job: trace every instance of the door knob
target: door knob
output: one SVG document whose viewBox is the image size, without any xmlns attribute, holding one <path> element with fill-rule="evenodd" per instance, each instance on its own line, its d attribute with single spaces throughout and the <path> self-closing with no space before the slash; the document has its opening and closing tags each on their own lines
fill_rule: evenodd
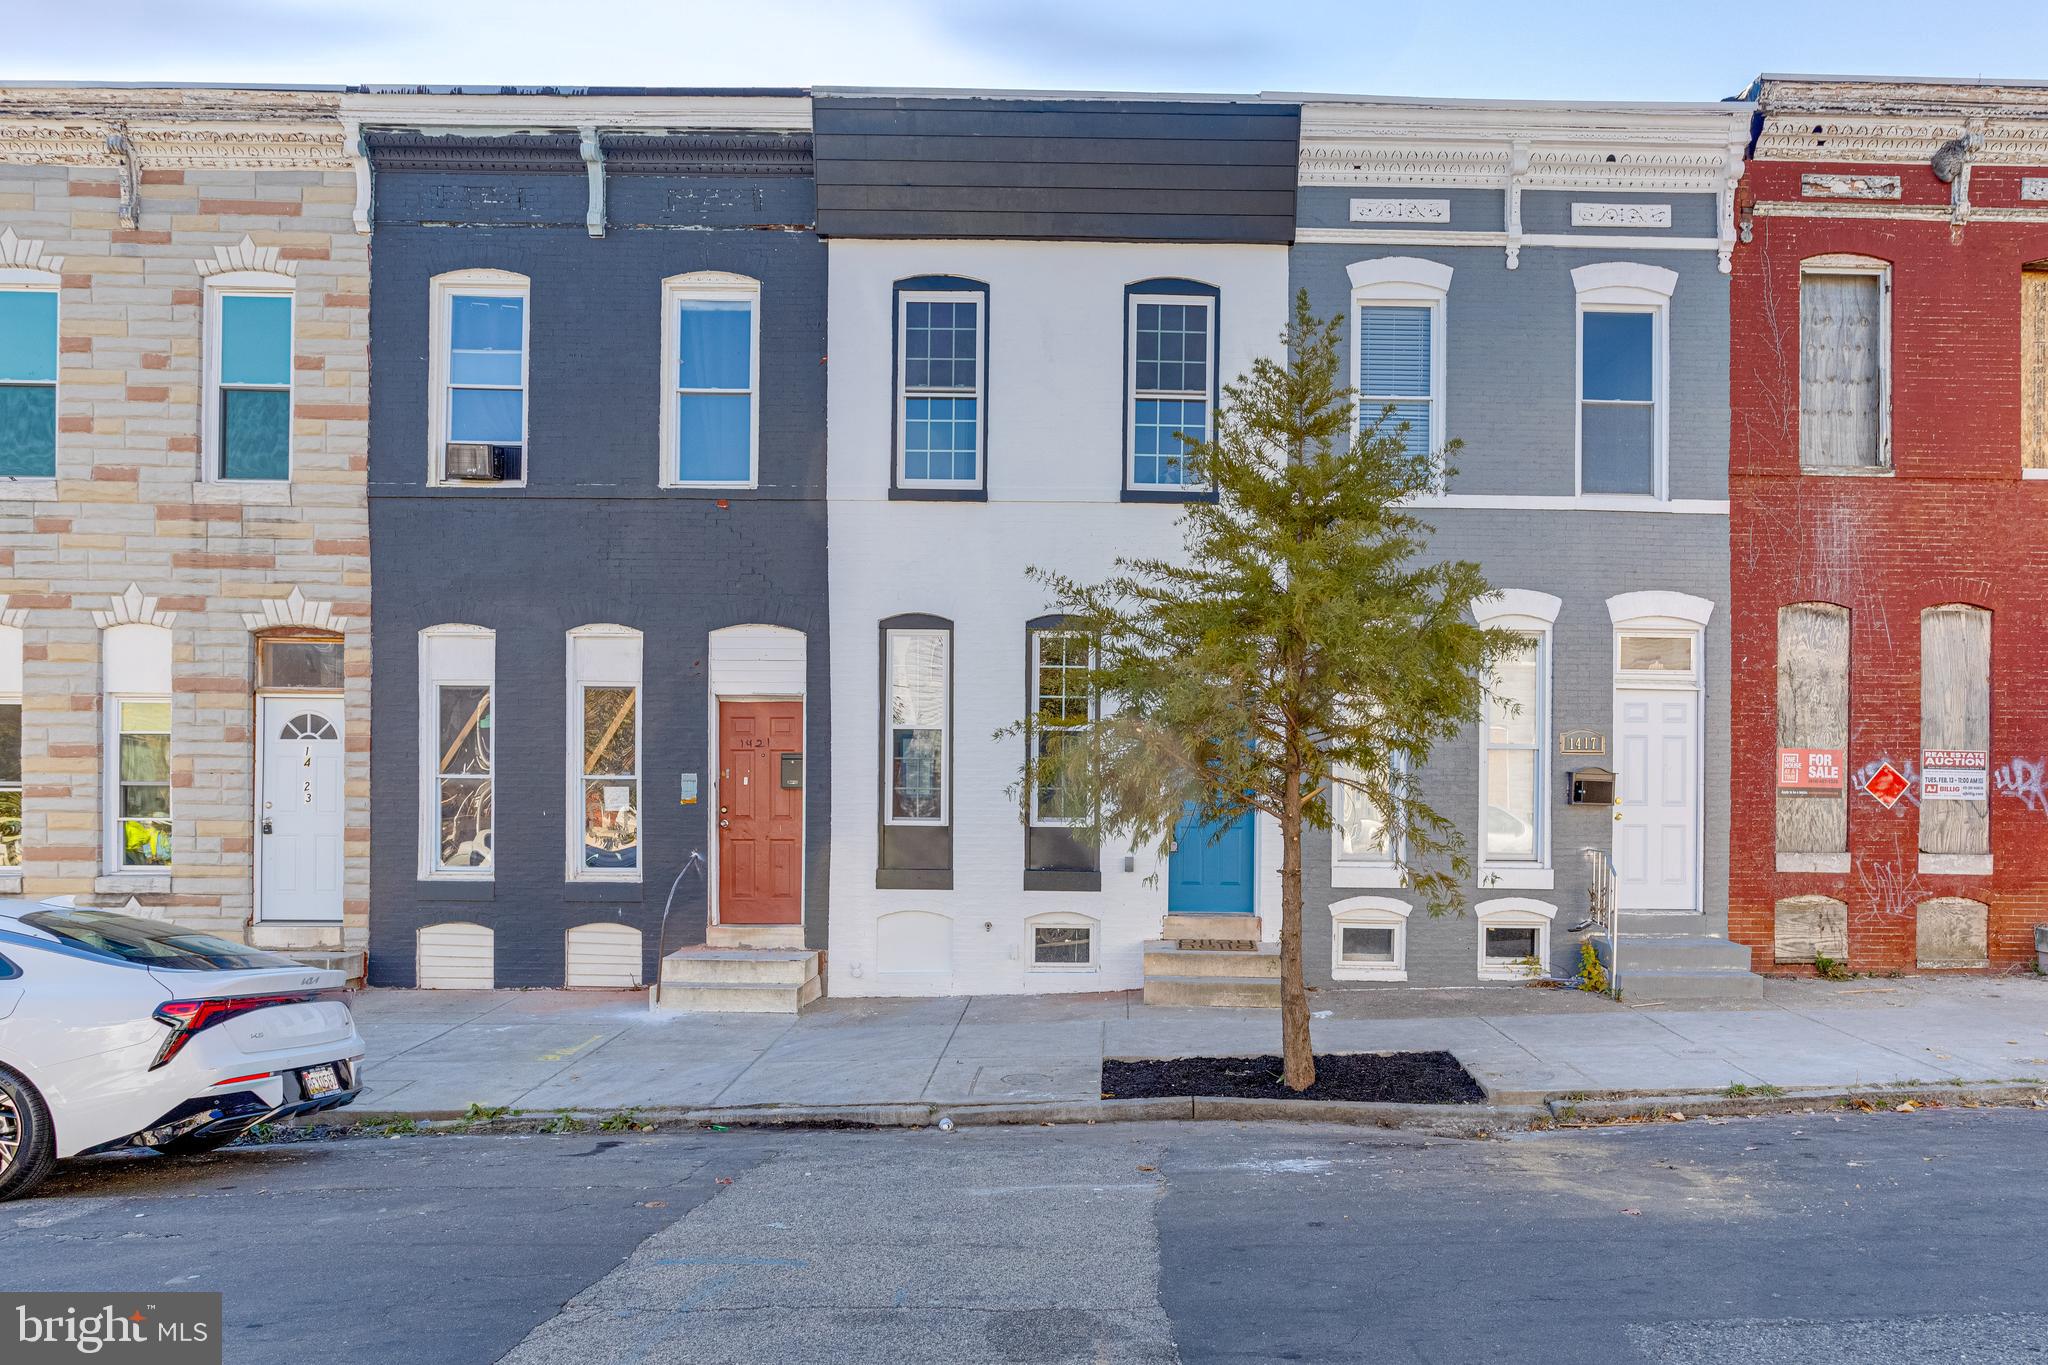
<svg viewBox="0 0 2048 1365">
<path fill-rule="evenodd" d="M 273 832 L 271 819 L 265 818 L 261 823 L 260 829 L 263 834 L 267 835 Z"/>
<path fill-rule="evenodd" d="M 729 819 L 721 818 L 719 822 L 719 828 L 729 828 Z"/>
</svg>

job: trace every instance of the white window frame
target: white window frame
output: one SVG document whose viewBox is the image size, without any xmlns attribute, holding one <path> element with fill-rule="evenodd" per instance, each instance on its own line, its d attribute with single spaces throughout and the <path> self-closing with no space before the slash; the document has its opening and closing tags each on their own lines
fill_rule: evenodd
<svg viewBox="0 0 2048 1365">
<path fill-rule="evenodd" d="M 1891 415 L 1892 401 L 1892 264 L 1877 258 L 1853 253 L 1830 253 L 1807 258 L 1800 262 L 1798 308 L 1803 315 L 1803 289 L 1808 276 L 1840 276 L 1875 277 L 1879 283 L 1879 396 L 1878 463 L 1873 466 L 1807 466 L 1800 457 L 1802 452 L 1795 447 L 1795 459 L 1800 459 L 1799 470 L 1802 475 L 1865 477 L 1890 475 L 1893 471 Z M 1800 389 L 1794 401 L 1803 399 L 1803 337 L 1799 338 L 1800 367 L 1794 378 Z"/>
<path fill-rule="evenodd" d="M 177 835 L 174 766 L 167 767 L 165 787 L 173 851 L 172 863 L 156 865 L 128 865 L 124 863 L 125 843 L 122 831 L 124 820 L 123 792 L 126 785 L 120 770 L 120 737 L 125 733 L 147 734 L 155 731 L 123 731 L 120 712 L 125 704 L 159 704 L 174 710 L 173 697 L 167 692 L 107 692 L 106 697 L 105 775 L 106 783 L 106 876 L 163 877 L 176 871 L 175 850 Z M 167 747 L 167 764 L 175 764 L 175 743 Z"/>
<path fill-rule="evenodd" d="M 47 293 L 55 297 L 57 313 L 54 362 L 53 403 L 58 413 L 51 474 L 14 475 L 0 476 L 0 492 L 16 497 L 55 496 L 55 480 L 60 470 L 63 450 L 62 408 L 64 383 L 62 350 L 64 307 L 61 274 L 30 266 L 0 266 L 0 291 L 28 293 Z"/>
<path fill-rule="evenodd" d="M 296 383 L 296 279 L 271 271 L 249 270 L 212 275 L 204 281 L 204 327 L 205 347 L 200 482 L 233 486 L 290 484 L 295 461 L 297 388 Z M 222 471 L 226 455 L 221 409 L 223 389 L 221 367 L 225 349 L 224 302 L 228 297 L 285 298 L 290 309 L 286 391 L 288 396 L 287 473 L 283 479 L 227 478 Z"/>
<path fill-rule="evenodd" d="M 1519 965 L 1519 959 L 1489 959 L 1486 949 L 1487 930 L 1491 928 L 1533 928 L 1536 932 L 1536 960 L 1540 965 L 1534 976 L 1548 975 L 1551 962 L 1551 929 L 1557 907 L 1542 901 L 1521 897 L 1503 897 L 1480 902 L 1473 907 L 1477 928 L 1476 962 L 1478 980 L 1522 982 L 1533 978 L 1529 970 Z"/>
<path fill-rule="evenodd" d="M 176 872 L 175 851 L 178 827 L 175 787 L 176 735 L 173 656 L 175 640 L 170 626 L 146 621 L 121 621 L 101 629 L 102 683 L 102 814 L 101 825 L 103 874 L 106 878 L 153 880 L 169 890 L 164 880 Z M 123 703 L 162 704 L 172 711 L 170 755 L 166 775 L 166 802 L 172 827 L 173 861 L 167 865 L 131 866 L 124 864 L 123 822 L 120 767 L 121 708 Z"/>
<path fill-rule="evenodd" d="M 532 451 L 530 415 L 532 364 L 531 330 L 532 310 L 530 279 L 522 274 L 494 269 L 463 269 L 434 276 L 430 289 L 429 388 L 429 487 L 514 488 L 526 486 Z M 519 479 L 488 484 L 445 477 L 445 447 L 449 439 L 450 347 L 452 343 L 451 302 L 458 297 L 518 298 L 522 300 L 521 375 L 521 454 Z"/>
<path fill-rule="evenodd" d="M 495 738 L 502 720 L 497 703 L 495 683 L 495 631 L 482 627 L 452 623 L 429 627 L 420 631 L 419 678 L 419 746 L 417 764 L 419 771 L 418 880 L 489 882 L 496 880 L 495 835 L 497 755 Z M 493 802 L 491 862 L 480 868 L 453 868 L 440 866 L 439 690 L 444 687 L 480 687 L 488 689 L 491 724 L 491 772 Z M 489 669 L 451 668 L 445 676 L 436 672 L 434 642 L 442 640 L 468 640 L 489 648 Z"/>
<path fill-rule="evenodd" d="M 1032 759 L 1036 760 L 1040 729 L 1038 710 L 1043 695 L 1040 686 L 1042 659 L 1039 646 L 1042 639 L 1049 636 L 1083 638 L 1081 632 L 1059 627 L 1049 627 L 1028 631 L 1032 723 L 1029 728 Z M 1043 815 L 1039 807 L 1040 783 L 1030 782 L 1029 813 L 1031 826 L 1041 828 L 1074 828 L 1087 824 L 1087 820 L 1054 818 Z M 1049 727 L 1064 733 L 1085 733 L 1097 718 L 1095 698 L 1091 692 L 1087 699 L 1088 719 L 1077 727 Z M 1094 656 L 1091 645 L 1088 656 L 1088 666 L 1092 668 Z"/>
<path fill-rule="evenodd" d="M 1623 262 L 1580 266 L 1571 272 L 1576 295 L 1574 319 L 1575 368 L 1573 397 L 1575 493 L 1581 497 L 1614 498 L 1626 503 L 1669 502 L 1670 350 L 1670 303 L 1679 278 L 1676 272 L 1659 267 Z M 1652 316 L 1652 490 L 1649 495 L 1588 492 L 1583 485 L 1584 357 L 1584 319 L 1587 313 L 1644 313 Z"/>
<path fill-rule="evenodd" d="M 23 706 L 23 633 L 20 627 L 0 619 L 0 705 Z M 23 825 L 20 853 L 24 861 L 27 849 L 25 785 L 26 772 L 24 767 L 20 781 L 0 783 L 0 791 L 14 791 L 19 795 Z M 22 863 L 10 865 L 0 862 L 0 882 L 8 883 L 0 888 L 18 890 Z M 26 712 L 24 707 L 21 733 L 17 739 L 26 751 Z M 0 616 L 7 614 L 0 609 Z"/>
<path fill-rule="evenodd" d="M 1383 896 L 1358 896 L 1337 901 L 1330 906 L 1332 921 L 1331 959 L 1333 980 L 1406 982 L 1407 926 L 1413 907 L 1404 901 Z M 1390 928 L 1393 933 L 1393 960 L 1389 963 L 1346 963 L 1343 951 L 1343 932 L 1347 928 Z"/>
<path fill-rule="evenodd" d="M 1101 926 L 1099 920 L 1073 912 L 1048 912 L 1030 917 L 1024 923 L 1023 952 L 1027 973 L 1077 974 L 1098 973 L 1101 968 Z M 1089 932 L 1089 957 L 1086 963 L 1039 963 L 1036 958 L 1036 930 L 1049 927 L 1064 928 L 1086 928 Z"/>
<path fill-rule="evenodd" d="M 1362 344 L 1361 311 L 1368 307 L 1425 307 L 1431 311 L 1430 399 L 1432 455 L 1441 451 L 1447 438 L 1448 392 L 1447 340 L 1448 294 L 1453 274 L 1452 267 L 1421 258 L 1385 257 L 1352 263 L 1347 269 L 1351 284 L 1349 325 L 1350 339 L 1350 383 L 1356 384 L 1362 375 Z M 1360 391 L 1353 404 L 1352 435 L 1354 443 L 1362 427 L 1367 396 Z"/>
<path fill-rule="evenodd" d="M 883 642 L 884 662 L 881 726 L 881 807 L 883 823 L 892 826 L 923 827 L 944 827 L 950 823 L 951 727 L 953 721 L 952 674 L 953 632 L 948 629 L 929 627 L 902 627 L 885 630 Z M 894 684 L 894 658 L 893 643 L 897 636 L 936 635 L 944 640 L 945 668 L 941 684 L 942 714 L 940 733 L 938 788 L 938 815 L 934 818 L 897 817 L 893 811 L 893 737 L 898 728 L 888 716 L 889 694 Z"/>
<path fill-rule="evenodd" d="M 720 271 L 697 271 L 669 277 L 662 284 L 662 351 L 660 431 L 661 451 L 660 486 L 664 488 L 705 488 L 750 489 L 759 487 L 760 415 L 761 281 L 748 276 Z M 687 388 L 677 383 L 680 358 L 680 305 L 688 301 L 741 302 L 748 304 L 750 321 L 748 474 L 743 480 L 686 480 L 681 475 L 677 399 L 687 393 L 734 395 L 740 390 Z"/>
<path fill-rule="evenodd" d="M 1199 439 L 1206 441 L 1214 430 L 1219 339 L 1217 333 L 1218 299 L 1209 295 L 1130 292 L 1127 299 L 1125 381 L 1125 476 L 1128 488 L 1134 491 L 1195 494 L 1212 490 L 1212 482 L 1174 483 L 1142 482 L 1136 479 L 1136 407 L 1141 400 L 1187 400 L 1198 396 L 1205 406 L 1205 427 Z M 1139 390 L 1137 383 L 1137 331 L 1138 309 L 1141 304 L 1199 305 L 1207 312 L 1207 351 L 1205 373 L 1211 383 L 1199 393 L 1187 390 Z"/>
<path fill-rule="evenodd" d="M 565 716 L 566 819 L 565 878 L 573 882 L 640 883 L 648 860 L 647 792 L 644 753 L 645 716 L 644 667 L 641 631 L 613 624 L 596 624 L 573 629 L 567 634 L 567 704 Z M 637 790 L 637 808 L 640 820 L 636 864 L 633 868 L 591 868 L 584 866 L 585 804 L 584 706 L 587 689 L 630 687 L 634 693 L 634 749 L 632 782 Z M 633 668 L 607 668 L 584 659 L 578 644 L 599 641 L 631 646 Z M 496 729 L 495 700 L 493 696 L 493 725 Z M 496 756 L 493 748 L 494 778 Z"/>
<path fill-rule="evenodd" d="M 1551 746 L 1553 701 L 1551 644 L 1555 620 L 1562 600 L 1544 592 L 1504 588 L 1474 602 L 1473 615 L 1480 627 L 1511 629 L 1535 638 L 1537 650 L 1538 709 L 1535 746 L 1535 858 L 1530 861 L 1502 861 L 1489 859 L 1486 854 L 1487 758 L 1491 748 L 1485 714 L 1480 715 L 1475 880 L 1480 888 L 1554 889 L 1555 875 L 1552 859 L 1552 822 L 1550 818 Z"/>
<path fill-rule="evenodd" d="M 1384 855 L 1370 858 L 1348 857 L 1344 854 L 1339 802 L 1348 799 L 1366 800 L 1364 793 L 1354 788 L 1342 788 L 1336 779 L 1352 771 L 1343 765 L 1334 767 L 1330 793 L 1331 840 L 1331 885 L 1337 888 L 1393 888 L 1407 885 L 1402 859 L 1404 851 L 1402 832 L 1390 818 L 1386 823 L 1391 836 L 1390 847 Z M 1400 774 L 1401 768 L 1397 760 L 1394 771 Z"/>
<path fill-rule="evenodd" d="M 896 295 L 895 420 L 896 435 L 895 468 L 898 489 L 979 490 L 986 486 L 989 441 L 987 390 L 989 335 L 987 310 L 988 294 L 981 290 L 903 290 Z M 914 303 L 972 303 L 976 310 L 976 347 L 975 382 L 972 393 L 954 388 L 910 387 L 907 378 L 908 309 Z M 907 476 L 908 403 L 914 398 L 957 398 L 971 397 L 977 402 L 976 478 L 965 480 L 913 479 Z"/>
</svg>

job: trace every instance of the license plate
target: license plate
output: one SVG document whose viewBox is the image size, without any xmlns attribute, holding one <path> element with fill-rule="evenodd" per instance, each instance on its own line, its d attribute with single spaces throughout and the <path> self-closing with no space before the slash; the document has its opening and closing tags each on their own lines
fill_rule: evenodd
<svg viewBox="0 0 2048 1365">
<path fill-rule="evenodd" d="M 304 1069 L 300 1073 L 301 1087 L 306 1098 L 314 1098 L 338 1091 L 343 1087 L 335 1067 L 329 1063 Z"/>
</svg>

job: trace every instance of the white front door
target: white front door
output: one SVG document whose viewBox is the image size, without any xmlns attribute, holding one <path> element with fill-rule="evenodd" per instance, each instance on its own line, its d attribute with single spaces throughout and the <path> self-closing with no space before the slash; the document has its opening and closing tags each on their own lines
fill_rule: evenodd
<svg viewBox="0 0 2048 1365">
<path fill-rule="evenodd" d="M 1614 695 L 1619 812 L 1614 841 L 1619 907 L 1624 910 L 1698 911 L 1698 860 L 1701 799 L 1699 764 L 1699 692 L 1691 689 L 1617 689 Z"/>
<path fill-rule="evenodd" d="M 258 850 L 257 914 L 263 921 L 339 923 L 343 914 L 344 770 L 343 702 L 338 696 L 264 695 L 259 702 L 259 776 L 256 843 Z"/>
</svg>

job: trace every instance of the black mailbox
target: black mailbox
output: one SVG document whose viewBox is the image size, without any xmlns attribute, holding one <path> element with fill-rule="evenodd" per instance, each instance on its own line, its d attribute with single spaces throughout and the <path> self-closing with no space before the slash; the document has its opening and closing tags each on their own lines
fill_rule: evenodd
<svg viewBox="0 0 2048 1365">
<path fill-rule="evenodd" d="M 785 789 L 797 789 L 803 787 L 803 755 L 799 752 L 787 752 L 779 755 L 779 786 Z"/>
<path fill-rule="evenodd" d="M 1569 803 L 1573 805 L 1612 805 L 1614 800 L 1615 776 L 1611 771 L 1601 768 L 1584 768 L 1569 771 Z"/>
</svg>

